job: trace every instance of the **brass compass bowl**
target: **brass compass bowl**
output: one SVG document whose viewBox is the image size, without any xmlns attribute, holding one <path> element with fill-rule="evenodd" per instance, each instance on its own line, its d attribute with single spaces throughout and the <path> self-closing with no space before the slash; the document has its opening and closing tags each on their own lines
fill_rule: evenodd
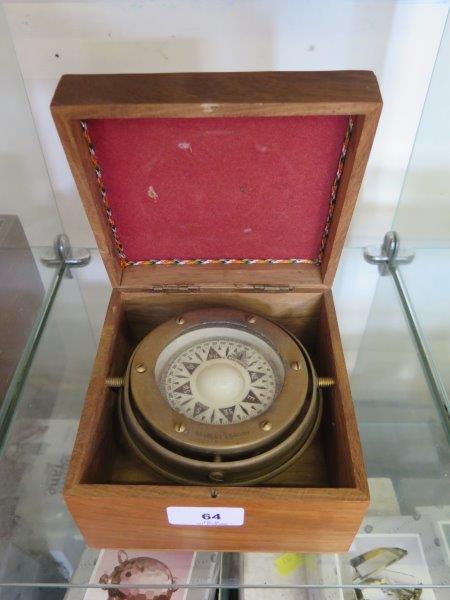
<svg viewBox="0 0 450 600">
<path fill-rule="evenodd" d="M 181 483 L 196 484 L 249 485 L 268 479 L 286 468 L 302 454 L 316 433 L 320 423 L 322 411 L 322 395 L 318 378 L 309 355 L 298 340 L 279 326 L 262 317 L 227 308 L 212 308 L 189 311 L 158 326 L 137 345 L 129 361 L 119 398 L 118 416 L 123 439 L 139 459 L 166 477 Z"/>
</svg>

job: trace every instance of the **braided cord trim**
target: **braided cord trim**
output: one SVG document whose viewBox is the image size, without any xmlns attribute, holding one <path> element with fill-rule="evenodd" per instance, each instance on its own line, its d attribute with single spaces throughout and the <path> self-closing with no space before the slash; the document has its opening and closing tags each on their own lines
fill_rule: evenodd
<svg viewBox="0 0 450 600">
<path fill-rule="evenodd" d="M 321 264 L 327 240 L 329 235 L 331 223 L 335 207 L 338 190 L 350 140 L 353 129 L 353 120 L 350 115 L 346 133 L 341 151 L 340 158 L 339 157 L 337 172 L 331 190 L 328 213 L 322 238 L 319 253 L 317 260 L 317 264 Z"/>
<path fill-rule="evenodd" d="M 127 259 L 123 246 L 120 241 L 115 223 L 109 203 L 105 186 L 103 180 L 101 170 L 89 132 L 86 121 L 80 121 L 84 137 L 88 147 L 91 160 L 95 173 L 102 201 L 112 233 L 115 247 L 120 260 L 121 267 L 148 265 L 210 265 L 219 264 L 223 265 L 234 264 L 248 265 L 283 264 L 311 264 L 320 265 L 329 234 L 331 222 L 334 211 L 339 185 L 350 139 L 353 128 L 353 119 L 350 117 L 338 164 L 337 172 L 331 190 L 328 213 L 319 251 L 319 256 L 315 259 L 305 259 L 299 258 L 277 259 L 268 258 L 264 259 L 229 259 L 225 258 L 213 259 L 200 258 L 194 259 L 147 259 L 136 261 L 131 261 Z"/>
<path fill-rule="evenodd" d="M 301 259 L 293 258 L 291 259 L 157 259 L 151 259 L 139 261 L 128 262 L 128 265 L 208 265 L 221 264 L 225 265 L 230 264 L 246 264 L 251 265 L 256 264 L 260 265 L 267 264 L 317 264 L 316 260 L 308 259 Z"/>
<path fill-rule="evenodd" d="M 119 239 L 115 222 L 113 218 L 106 191 L 103 181 L 102 174 L 97 158 L 88 130 L 87 123 L 84 121 L 80 121 L 85 140 L 87 144 L 89 151 L 91 162 L 94 168 L 95 173 L 100 193 L 105 210 L 108 222 L 112 232 L 115 247 L 120 259 L 121 268 L 124 268 L 130 264 L 126 257 L 123 247 Z"/>
</svg>

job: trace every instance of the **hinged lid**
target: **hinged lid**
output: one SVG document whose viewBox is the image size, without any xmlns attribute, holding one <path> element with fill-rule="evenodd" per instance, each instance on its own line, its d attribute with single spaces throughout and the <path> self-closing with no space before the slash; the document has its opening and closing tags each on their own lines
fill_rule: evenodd
<svg viewBox="0 0 450 600">
<path fill-rule="evenodd" d="M 133 75 L 66 75 L 60 80 L 50 108 L 113 286 L 158 291 L 193 291 L 207 287 L 285 291 L 308 287 L 331 286 L 365 168 L 381 108 L 381 97 L 373 72 L 338 72 L 212 73 Z"/>
<path fill-rule="evenodd" d="M 229 289 L 230 285 L 212 284 L 204 284 L 203 286 L 188 284 L 167 284 L 163 285 L 159 284 L 149 286 L 146 290 L 151 293 L 180 293 L 204 291 L 208 289 L 218 291 L 222 289 Z M 274 293 L 289 292 L 294 290 L 293 286 L 287 285 L 263 284 L 236 284 L 233 288 L 239 291 L 254 292 L 270 292 Z"/>
</svg>

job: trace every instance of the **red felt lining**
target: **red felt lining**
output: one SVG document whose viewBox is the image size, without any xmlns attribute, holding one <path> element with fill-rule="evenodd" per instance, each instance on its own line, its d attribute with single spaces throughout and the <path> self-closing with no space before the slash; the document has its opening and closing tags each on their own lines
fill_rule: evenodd
<svg viewBox="0 0 450 600">
<path fill-rule="evenodd" d="M 327 233 L 352 120 L 345 116 L 295 117 L 100 119 L 89 120 L 84 126 L 104 201 L 123 265 L 157 261 L 188 261 L 198 259 L 260 260 L 304 262 L 319 262 Z"/>
</svg>

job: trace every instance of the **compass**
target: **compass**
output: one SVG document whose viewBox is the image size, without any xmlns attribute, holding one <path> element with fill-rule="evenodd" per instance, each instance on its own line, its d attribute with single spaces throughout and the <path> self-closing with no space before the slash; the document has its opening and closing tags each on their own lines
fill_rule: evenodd
<svg viewBox="0 0 450 600">
<path fill-rule="evenodd" d="M 158 472 L 175 481 L 200 485 L 215 482 L 227 485 L 252 484 L 269 478 L 286 468 L 302 454 L 313 438 L 319 426 L 322 410 L 322 396 L 317 376 L 308 353 L 295 337 L 276 324 L 263 317 L 228 308 L 212 308 L 189 311 L 156 327 L 137 345 L 129 361 L 120 395 L 118 415 L 123 439 L 137 457 Z"/>
<path fill-rule="evenodd" d="M 211 327 L 196 330 L 176 339 L 159 357 L 156 364 L 156 376 L 160 383 L 160 390 L 174 410 L 187 417 L 199 422 L 220 425 L 231 424 L 249 420 L 264 413 L 272 404 L 282 384 L 284 376 L 284 368 L 279 356 L 273 348 L 261 338 L 245 330 L 233 327 Z M 167 362 L 167 355 L 173 353 L 171 357 Z"/>
</svg>

